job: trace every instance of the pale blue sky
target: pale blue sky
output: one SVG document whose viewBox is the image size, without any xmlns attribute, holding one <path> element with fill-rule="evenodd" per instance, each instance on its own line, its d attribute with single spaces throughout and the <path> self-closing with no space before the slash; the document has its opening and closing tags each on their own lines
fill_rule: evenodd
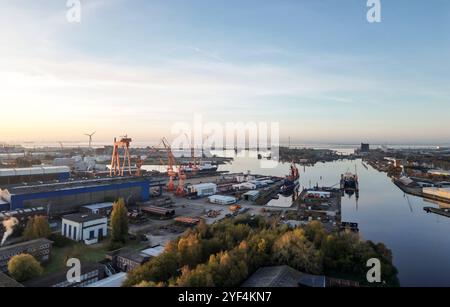
<svg viewBox="0 0 450 307">
<path fill-rule="evenodd" d="M 2 140 L 80 140 L 85 132 L 97 130 L 99 140 L 109 140 L 115 135 L 127 133 L 142 141 L 151 140 L 168 134 L 174 121 L 192 121 L 194 112 L 203 115 L 205 121 L 278 121 L 283 139 L 290 135 L 297 142 L 338 142 L 450 143 L 450 2 L 446 0 L 382 0 L 382 23 L 372 25 L 366 21 L 366 0 L 135 0 L 82 0 L 82 20 L 78 25 L 66 22 L 66 0 L 35 1 L 21 0 L 0 0 L 0 102 L 9 115 L 0 122 Z"/>
</svg>

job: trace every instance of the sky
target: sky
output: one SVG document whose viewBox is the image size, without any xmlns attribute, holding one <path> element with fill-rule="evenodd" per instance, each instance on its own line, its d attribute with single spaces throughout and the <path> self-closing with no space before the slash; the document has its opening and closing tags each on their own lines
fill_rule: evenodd
<svg viewBox="0 0 450 307">
<path fill-rule="evenodd" d="M 282 139 L 300 143 L 360 143 L 445 144 L 450 142 L 450 1 L 441 0 L 381 0 L 381 23 L 369 23 L 366 18 L 368 9 L 366 0 L 101 0 L 82 0 L 80 23 L 67 22 L 67 0 L 0 0 L 0 142 L 45 141 L 88 141 L 83 134 L 97 131 L 93 142 L 109 142 L 115 136 L 127 134 L 137 141 L 153 141 L 165 136 L 170 138 L 173 125 L 178 122 L 192 123 L 195 115 L 201 115 L 204 122 L 278 122 Z"/>
</svg>

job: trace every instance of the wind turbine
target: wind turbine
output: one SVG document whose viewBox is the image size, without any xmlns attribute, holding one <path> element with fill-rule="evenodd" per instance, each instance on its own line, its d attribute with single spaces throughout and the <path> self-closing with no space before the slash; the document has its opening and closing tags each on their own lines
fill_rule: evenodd
<svg viewBox="0 0 450 307">
<path fill-rule="evenodd" d="M 96 134 L 96 132 L 94 132 L 90 134 L 84 134 L 84 135 L 89 137 L 89 148 L 91 148 L 92 140 L 92 136 Z"/>
</svg>

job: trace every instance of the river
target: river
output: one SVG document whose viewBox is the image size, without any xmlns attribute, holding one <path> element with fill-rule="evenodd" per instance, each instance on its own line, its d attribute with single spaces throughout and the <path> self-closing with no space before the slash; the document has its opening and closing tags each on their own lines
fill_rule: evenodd
<svg viewBox="0 0 450 307">
<path fill-rule="evenodd" d="M 407 196 L 391 182 L 385 173 L 381 173 L 369 166 L 365 168 L 360 160 L 345 160 L 328 163 L 319 163 L 314 166 L 300 167 L 301 181 L 301 187 L 308 187 L 317 183 L 321 186 L 333 186 L 339 182 L 340 175 L 348 170 L 354 172 L 356 166 L 359 178 L 360 190 L 358 202 L 354 197 L 344 197 L 342 201 L 342 220 L 359 223 L 360 233 L 363 238 L 377 242 L 383 242 L 392 250 L 395 264 L 399 272 L 399 278 L 402 286 L 450 286 L 450 218 L 425 213 L 423 206 L 437 206 L 417 197 Z M 249 170 L 255 174 L 283 176 L 289 172 L 289 164 L 280 164 L 274 168 L 270 169 L 261 168 L 260 161 L 253 158 L 244 157 L 236 159 L 230 164 L 220 166 L 220 171 L 241 172 Z"/>
<path fill-rule="evenodd" d="M 303 188 L 316 185 L 323 186 L 333 186 L 338 184 L 342 173 L 349 171 L 354 172 L 356 167 L 359 178 L 359 184 L 360 192 L 358 201 L 353 197 L 344 196 L 342 200 L 342 220 L 359 223 L 360 235 L 365 239 L 384 243 L 392 250 L 394 263 L 399 272 L 399 278 L 402 286 L 450 286 L 450 219 L 445 217 L 427 213 L 423 210 L 424 206 L 437 206 L 420 198 L 406 195 L 392 183 L 385 173 L 381 173 L 369 166 L 365 168 L 360 160 L 344 160 L 335 162 L 319 163 L 313 166 L 299 167 L 301 177 L 300 183 Z M 228 164 L 220 165 L 219 171 L 228 171 L 233 173 L 250 171 L 254 174 L 281 176 L 288 174 L 290 165 L 281 163 L 273 168 L 262 168 L 260 160 L 246 155 L 242 157 L 235 157 L 234 161 Z M 273 200 L 271 204 L 283 206 L 292 202 L 291 198 L 285 198 L 281 196 L 279 200 Z M 213 152 L 217 155 L 234 156 L 234 151 Z M 148 166 L 144 169 L 154 169 L 165 171 L 165 167 L 157 166 Z"/>
</svg>

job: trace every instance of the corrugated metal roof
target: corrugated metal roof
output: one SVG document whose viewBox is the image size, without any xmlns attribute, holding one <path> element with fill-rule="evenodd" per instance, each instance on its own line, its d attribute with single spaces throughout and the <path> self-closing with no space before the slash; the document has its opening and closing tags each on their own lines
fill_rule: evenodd
<svg viewBox="0 0 450 307">
<path fill-rule="evenodd" d="M 206 188 L 217 187 L 217 185 L 213 183 L 201 183 L 199 184 L 195 184 L 191 186 L 195 188 L 196 189 L 201 189 Z"/>
<path fill-rule="evenodd" d="M 299 287 L 298 282 L 303 273 L 296 270 L 289 266 L 285 265 L 279 266 L 264 267 L 260 268 L 243 283 L 242 287 Z"/>
<path fill-rule="evenodd" d="M 115 274 L 111 276 L 99 281 L 89 285 L 86 287 L 96 287 L 113 288 L 117 288 L 121 287 L 127 276 L 127 273 L 121 272 L 122 273 Z"/>
<path fill-rule="evenodd" d="M 90 209 L 90 210 L 94 210 L 106 208 L 109 208 L 113 206 L 113 203 L 111 202 L 106 202 L 104 203 L 100 203 L 94 204 L 83 206 L 83 208 Z"/>
<path fill-rule="evenodd" d="M 164 247 L 160 245 L 155 247 L 154 247 L 143 250 L 140 252 L 148 256 L 156 257 L 160 255 L 164 252 Z"/>
<path fill-rule="evenodd" d="M 214 200 L 229 201 L 233 201 L 231 200 L 235 201 L 237 199 L 234 197 L 222 195 L 213 195 L 209 197 L 209 200 Z"/>
<path fill-rule="evenodd" d="M 20 168 L 0 169 L 0 177 L 24 176 L 36 175 L 51 174 L 66 173 L 70 173 L 70 168 L 66 166 L 40 166 L 38 167 Z"/>
</svg>

